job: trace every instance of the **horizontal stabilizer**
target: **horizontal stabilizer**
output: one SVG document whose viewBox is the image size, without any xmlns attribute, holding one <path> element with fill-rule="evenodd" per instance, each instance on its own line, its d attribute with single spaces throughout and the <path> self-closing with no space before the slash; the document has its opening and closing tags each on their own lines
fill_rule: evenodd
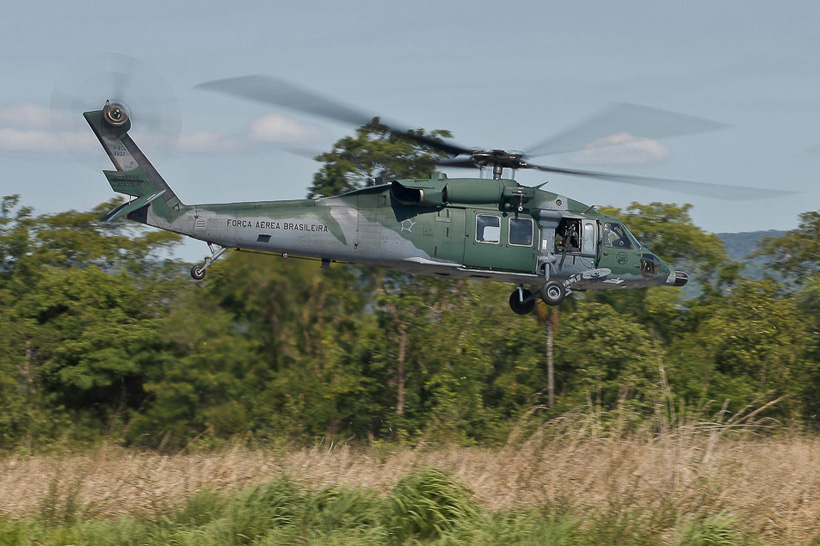
<svg viewBox="0 0 820 546">
<path fill-rule="evenodd" d="M 149 204 L 156 199 L 164 194 L 165 190 L 160 191 L 149 195 L 144 195 L 133 201 L 127 202 L 122 204 L 111 211 L 102 218 L 102 222 L 110 222 L 127 215 Z"/>
</svg>

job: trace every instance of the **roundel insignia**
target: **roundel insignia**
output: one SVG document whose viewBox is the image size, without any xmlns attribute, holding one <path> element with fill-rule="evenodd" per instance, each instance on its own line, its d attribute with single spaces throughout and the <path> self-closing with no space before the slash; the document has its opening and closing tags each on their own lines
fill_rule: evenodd
<svg viewBox="0 0 820 546">
<path fill-rule="evenodd" d="M 623 252 L 619 252 L 616 257 L 616 260 L 618 264 L 623 265 L 627 263 L 628 259 L 627 255 Z"/>
</svg>

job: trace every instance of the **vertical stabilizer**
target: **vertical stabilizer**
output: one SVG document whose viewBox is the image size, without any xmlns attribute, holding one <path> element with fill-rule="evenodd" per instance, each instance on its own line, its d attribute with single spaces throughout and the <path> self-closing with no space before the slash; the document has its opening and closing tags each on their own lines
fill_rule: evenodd
<svg viewBox="0 0 820 546">
<path fill-rule="evenodd" d="M 130 118 L 124 106 L 116 103 L 107 103 L 103 110 L 87 112 L 83 114 L 112 162 L 116 170 L 103 172 L 115 192 L 131 196 L 137 199 L 124 204 L 110 212 L 103 220 L 110 221 L 123 216 L 145 223 L 153 223 L 147 221 L 149 206 L 154 215 L 169 223 L 178 216 L 183 205 L 174 192 L 136 144 L 128 133 L 131 126 Z"/>
</svg>

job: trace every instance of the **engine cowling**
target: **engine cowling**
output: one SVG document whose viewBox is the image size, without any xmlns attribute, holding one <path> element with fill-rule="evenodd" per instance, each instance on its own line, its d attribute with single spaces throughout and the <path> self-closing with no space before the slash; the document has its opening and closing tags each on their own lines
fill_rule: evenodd
<svg viewBox="0 0 820 546">
<path fill-rule="evenodd" d="M 391 193 L 394 199 L 405 205 L 410 205 L 434 207 L 445 204 L 443 188 L 437 188 L 431 185 L 411 185 L 396 181 L 391 182 Z"/>
<path fill-rule="evenodd" d="M 508 205 L 522 210 L 524 204 L 532 199 L 535 194 L 535 189 L 518 185 L 515 181 L 509 180 L 465 179 L 449 179 L 437 172 L 438 177 L 427 180 L 394 180 L 391 184 L 391 193 L 394 199 L 403 204 L 427 207 L 435 207 L 448 204 L 487 205 L 496 204 L 500 206 Z"/>
</svg>

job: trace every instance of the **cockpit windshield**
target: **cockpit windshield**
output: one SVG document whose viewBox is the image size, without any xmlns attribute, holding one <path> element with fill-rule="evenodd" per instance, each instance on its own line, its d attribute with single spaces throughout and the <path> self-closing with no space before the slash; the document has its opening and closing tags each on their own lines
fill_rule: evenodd
<svg viewBox="0 0 820 546">
<path fill-rule="evenodd" d="M 613 248 L 628 249 L 635 247 L 640 248 L 642 247 L 626 227 L 619 223 L 611 222 L 604 223 L 603 243 L 605 247 Z"/>
</svg>

